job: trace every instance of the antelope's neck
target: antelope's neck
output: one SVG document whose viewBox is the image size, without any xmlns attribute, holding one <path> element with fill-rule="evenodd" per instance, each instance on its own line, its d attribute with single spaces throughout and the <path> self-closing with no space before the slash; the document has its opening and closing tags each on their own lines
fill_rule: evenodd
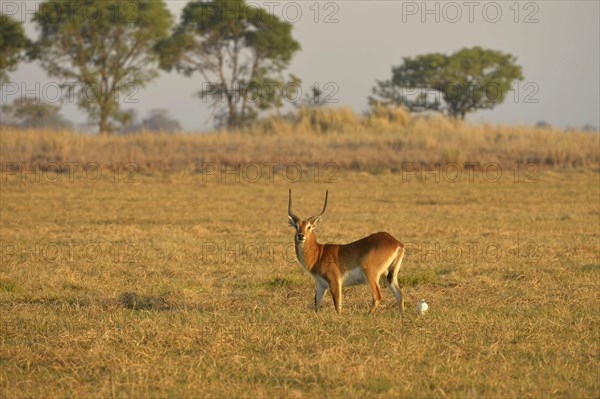
<svg viewBox="0 0 600 399">
<path fill-rule="evenodd" d="M 314 266 L 320 258 L 322 247 L 316 240 L 316 238 L 313 233 L 310 238 L 305 241 L 304 243 L 300 244 L 296 241 L 296 252 L 298 259 L 303 266 L 310 272 Z"/>
</svg>

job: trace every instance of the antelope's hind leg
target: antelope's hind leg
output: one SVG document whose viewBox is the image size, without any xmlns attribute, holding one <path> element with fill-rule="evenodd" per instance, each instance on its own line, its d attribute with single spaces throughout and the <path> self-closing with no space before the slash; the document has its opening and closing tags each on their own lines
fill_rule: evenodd
<svg viewBox="0 0 600 399">
<path fill-rule="evenodd" d="M 388 287 L 395 297 L 402 315 L 404 318 L 405 312 L 404 297 L 398 283 L 397 276 L 395 276 L 390 272 L 388 275 Z"/>
<path fill-rule="evenodd" d="M 396 259 L 391 266 L 388 271 L 387 278 L 387 283 L 388 287 L 395 297 L 399 307 L 401 313 L 403 318 L 405 316 L 405 312 L 404 297 L 402 291 L 399 286 L 397 277 L 401 264 L 404 254 L 404 249 L 402 249 L 402 253 Z"/>
</svg>

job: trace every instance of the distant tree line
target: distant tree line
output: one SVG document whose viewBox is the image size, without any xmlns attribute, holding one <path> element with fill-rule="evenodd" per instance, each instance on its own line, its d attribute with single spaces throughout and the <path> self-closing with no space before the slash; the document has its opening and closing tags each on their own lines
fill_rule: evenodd
<svg viewBox="0 0 600 399">
<path fill-rule="evenodd" d="M 48 128 L 58 130 L 74 130 L 74 126 L 72 122 L 68 121 L 59 114 L 60 109 L 60 105 L 51 104 L 30 98 L 19 98 L 12 103 L 3 105 L 1 109 L 2 119 L 2 124 L 25 129 L 30 128 Z"/>
<path fill-rule="evenodd" d="M 10 104 L 6 104 L 1 107 L 2 123 L 4 125 L 25 129 L 34 128 L 45 128 L 57 130 L 66 130 L 75 131 L 75 125 L 60 115 L 60 105 L 43 102 L 32 98 L 16 99 Z M 112 131 L 113 133 L 120 134 L 127 134 L 143 131 L 172 133 L 181 131 L 181 126 L 179 122 L 170 116 L 169 112 L 164 109 L 154 109 L 149 111 L 147 117 L 139 121 L 136 110 L 131 110 L 123 111 L 124 118 L 122 123 Z"/>
<path fill-rule="evenodd" d="M 100 133 L 119 132 L 142 129 L 172 131 L 180 128 L 178 122 L 171 118 L 165 110 L 154 110 L 141 122 L 136 122 L 131 110 L 123 110 L 119 99 L 144 86 L 157 77 L 160 69 L 177 72 L 190 76 L 197 74 L 204 79 L 196 93 L 201 99 L 209 101 L 216 124 L 232 127 L 246 126 L 257 120 L 262 112 L 282 108 L 284 87 L 301 82 L 300 78 L 285 73 L 294 55 L 302 48 L 292 35 L 292 24 L 247 3 L 243 0 L 192 0 L 184 8 L 179 21 L 176 25 L 163 0 L 132 0 L 125 2 L 114 0 L 46 0 L 41 3 L 33 19 L 39 34 L 37 40 L 31 41 L 26 37 L 21 23 L 6 15 L 0 15 L 0 81 L 8 81 L 8 74 L 23 60 L 37 61 L 51 76 L 73 84 L 64 84 L 63 90 L 76 95 L 78 107 L 86 111 L 90 122 L 96 125 Z M 513 82 L 523 79 L 521 68 L 511 54 L 475 47 L 448 55 L 437 53 L 404 58 L 402 64 L 393 68 L 390 80 L 377 81 L 368 102 L 373 106 L 405 106 L 413 112 L 429 111 L 442 112 L 456 118 L 464 118 L 466 114 L 481 109 L 490 109 L 503 102 Z M 64 125 L 58 114 L 59 107 L 36 105 L 29 101 L 21 100 L 3 108 L 5 114 L 28 126 L 44 121 L 59 126 Z M 320 105 L 317 88 L 314 99 L 302 98 L 301 105 Z M 34 117 L 22 119 L 29 110 Z"/>
</svg>

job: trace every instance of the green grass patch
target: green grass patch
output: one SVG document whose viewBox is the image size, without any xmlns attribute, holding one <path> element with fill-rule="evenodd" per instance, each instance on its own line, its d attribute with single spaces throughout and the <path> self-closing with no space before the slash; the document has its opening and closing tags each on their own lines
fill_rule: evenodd
<svg viewBox="0 0 600 399">
<path fill-rule="evenodd" d="M 17 284 L 8 280 L 6 280 L 2 279 L 1 281 L 0 279 L 0 292 L 16 292 L 18 288 Z"/>
<path fill-rule="evenodd" d="M 405 273 L 399 273 L 398 278 L 399 285 L 402 287 L 415 287 L 420 285 L 429 284 L 434 284 L 439 282 L 439 278 L 435 271 L 431 270 L 426 270 L 424 271 L 420 271 Z"/>
</svg>

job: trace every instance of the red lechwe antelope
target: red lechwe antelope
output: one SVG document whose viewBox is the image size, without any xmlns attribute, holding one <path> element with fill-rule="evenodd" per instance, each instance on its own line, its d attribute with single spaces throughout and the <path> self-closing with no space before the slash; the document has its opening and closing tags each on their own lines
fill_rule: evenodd
<svg viewBox="0 0 600 399">
<path fill-rule="evenodd" d="M 296 229 L 295 240 L 295 247 L 298 260 L 316 281 L 315 308 L 317 312 L 327 289 L 331 291 L 336 311 L 341 314 L 342 304 L 342 287 L 363 284 L 369 285 L 373 295 L 373 302 L 369 313 L 374 313 L 381 301 L 382 297 L 379 281 L 381 276 L 386 276 L 388 286 L 396 298 L 401 312 L 404 317 L 404 302 L 403 295 L 397 281 L 397 276 L 405 252 L 404 245 L 386 232 L 379 232 L 351 243 L 343 245 L 335 244 L 318 244 L 314 231 L 327 207 L 328 191 L 326 193 L 323 210 L 318 215 L 302 220 L 292 212 L 292 194 L 290 188 L 288 210 L 289 224 Z"/>
</svg>

